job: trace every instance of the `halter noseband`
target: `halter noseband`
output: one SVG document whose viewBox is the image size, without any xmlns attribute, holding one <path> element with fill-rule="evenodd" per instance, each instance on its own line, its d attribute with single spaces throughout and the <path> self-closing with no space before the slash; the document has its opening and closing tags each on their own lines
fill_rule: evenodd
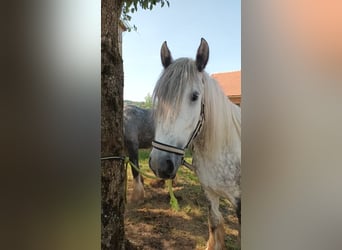
<svg viewBox="0 0 342 250">
<path fill-rule="evenodd" d="M 201 131 L 202 126 L 205 119 L 204 110 L 204 104 L 202 100 L 201 104 L 201 108 L 200 117 L 194 130 L 188 142 L 184 148 L 182 148 L 162 143 L 155 140 L 152 141 L 152 147 L 153 147 L 159 150 L 183 156 L 182 160 L 182 164 L 192 170 L 194 170 L 193 166 L 189 163 L 184 160 L 185 151 L 191 143 L 197 136 L 200 131 Z"/>
</svg>

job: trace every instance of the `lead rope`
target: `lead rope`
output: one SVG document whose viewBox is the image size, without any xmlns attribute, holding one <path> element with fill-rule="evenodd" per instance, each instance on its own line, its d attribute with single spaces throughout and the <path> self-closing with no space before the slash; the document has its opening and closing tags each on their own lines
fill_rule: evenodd
<svg viewBox="0 0 342 250">
<path fill-rule="evenodd" d="M 194 171 L 195 170 L 193 165 L 189 163 L 186 161 L 185 160 L 183 157 L 182 164 L 183 165 L 192 171 Z"/>
</svg>

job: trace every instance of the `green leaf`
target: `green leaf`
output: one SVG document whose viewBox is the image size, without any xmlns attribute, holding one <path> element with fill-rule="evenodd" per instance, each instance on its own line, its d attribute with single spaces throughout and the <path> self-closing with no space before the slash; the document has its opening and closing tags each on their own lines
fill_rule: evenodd
<svg viewBox="0 0 342 250">
<path fill-rule="evenodd" d="M 129 14 L 130 13 L 134 13 L 138 11 L 138 6 L 142 8 L 140 9 L 147 10 L 152 10 L 159 2 L 161 7 L 165 7 L 165 2 L 169 8 L 170 5 L 169 0 L 124 0 L 123 3 L 122 11 L 121 16 L 121 20 L 125 21 L 125 25 L 127 26 L 127 31 L 129 32 L 133 30 L 137 32 L 137 28 L 134 24 L 133 26 L 129 24 L 132 18 Z"/>
<path fill-rule="evenodd" d="M 148 7 L 148 1 L 145 1 L 141 3 L 141 5 L 143 9 L 147 9 Z"/>
</svg>

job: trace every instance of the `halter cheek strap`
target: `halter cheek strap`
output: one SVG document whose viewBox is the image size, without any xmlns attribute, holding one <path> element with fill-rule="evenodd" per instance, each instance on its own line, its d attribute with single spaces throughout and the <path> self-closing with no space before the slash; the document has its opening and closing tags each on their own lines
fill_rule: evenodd
<svg viewBox="0 0 342 250">
<path fill-rule="evenodd" d="M 155 140 L 152 141 L 152 146 L 157 149 L 163 151 L 183 156 L 182 163 L 185 166 L 192 170 L 194 170 L 193 166 L 189 163 L 184 160 L 185 151 L 189 146 L 191 143 L 197 136 L 201 130 L 203 123 L 205 119 L 204 112 L 204 104 L 202 101 L 201 106 L 201 108 L 200 117 L 194 130 L 188 142 L 184 148 L 182 148 L 162 143 Z"/>
<path fill-rule="evenodd" d="M 198 121 L 196 126 L 188 142 L 185 147 L 185 149 L 188 148 L 188 147 L 191 143 L 197 136 L 201 129 L 205 118 L 204 115 L 204 104 L 202 101 L 201 105 L 201 109 L 199 121 Z"/>
</svg>

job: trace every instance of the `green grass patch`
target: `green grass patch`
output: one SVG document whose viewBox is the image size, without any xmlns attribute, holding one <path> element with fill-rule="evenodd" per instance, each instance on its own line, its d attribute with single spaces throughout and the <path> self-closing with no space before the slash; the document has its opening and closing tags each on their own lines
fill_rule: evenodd
<svg viewBox="0 0 342 250">
<path fill-rule="evenodd" d="M 151 151 L 151 149 L 140 149 L 139 152 L 139 163 L 148 163 L 148 159 Z"/>
</svg>

